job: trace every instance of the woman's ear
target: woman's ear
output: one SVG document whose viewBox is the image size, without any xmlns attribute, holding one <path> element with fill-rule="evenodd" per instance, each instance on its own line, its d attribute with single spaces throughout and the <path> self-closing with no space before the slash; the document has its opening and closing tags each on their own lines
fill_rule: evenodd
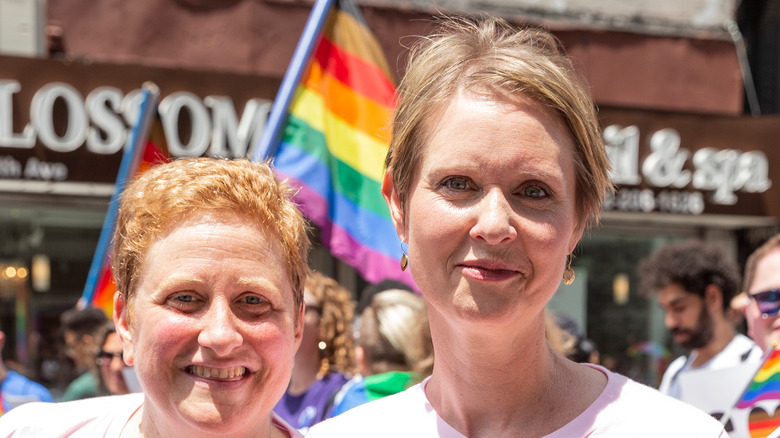
<svg viewBox="0 0 780 438">
<path fill-rule="evenodd" d="M 403 205 L 402 205 L 399 194 L 395 186 L 391 173 L 391 169 L 389 167 L 385 172 L 381 187 L 381 191 L 390 211 L 391 219 L 398 235 L 402 242 L 406 242 L 406 230 L 405 226 Z"/>
<path fill-rule="evenodd" d="M 569 243 L 568 250 L 568 254 L 574 253 L 573 252 L 580 241 L 584 233 L 586 226 L 586 221 L 581 221 L 575 218 L 576 223 L 574 225 L 572 230 L 572 234 Z"/>
<path fill-rule="evenodd" d="M 297 320 L 297 325 L 295 329 L 295 346 L 296 353 L 301 343 L 304 329 L 305 317 L 305 303 L 302 302 L 299 307 L 299 314 Z"/>
<path fill-rule="evenodd" d="M 113 316 L 116 332 L 123 346 L 123 358 L 125 363 L 130 366 L 134 365 L 134 353 L 133 348 L 132 335 L 128 318 L 128 310 L 127 301 L 124 294 L 117 291 L 114 296 L 113 305 Z"/>
</svg>

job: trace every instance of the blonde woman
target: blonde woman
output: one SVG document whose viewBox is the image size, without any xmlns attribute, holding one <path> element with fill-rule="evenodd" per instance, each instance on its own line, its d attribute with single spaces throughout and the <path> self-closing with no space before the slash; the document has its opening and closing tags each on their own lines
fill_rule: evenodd
<svg viewBox="0 0 780 438">
<path fill-rule="evenodd" d="M 571 255 L 590 221 L 598 218 L 604 193 L 610 188 L 609 166 L 593 104 L 555 38 L 540 29 L 519 30 L 496 18 L 452 20 L 414 46 L 401 84 L 382 189 L 400 240 L 408 244 L 408 266 L 427 304 L 435 358 L 432 376 L 410 389 L 355 408 L 316 426 L 309 432 L 311 437 L 556 437 L 726 437 L 722 424 L 698 410 L 596 365 L 574 363 L 561 355 L 545 339 L 545 307 L 562 281 L 572 282 Z"/>
</svg>

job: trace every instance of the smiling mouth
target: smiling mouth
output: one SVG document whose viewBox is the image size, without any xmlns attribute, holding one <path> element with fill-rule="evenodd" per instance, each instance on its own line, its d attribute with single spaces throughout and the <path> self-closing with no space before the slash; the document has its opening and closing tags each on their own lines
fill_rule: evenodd
<svg viewBox="0 0 780 438">
<path fill-rule="evenodd" d="M 248 370 L 242 366 L 231 368 L 213 368 L 196 365 L 191 365 L 186 368 L 187 372 L 198 377 L 219 380 L 232 380 L 241 378 Z"/>
<path fill-rule="evenodd" d="M 464 263 L 459 265 L 466 276 L 480 280 L 491 281 L 503 281 L 514 277 L 520 274 L 516 269 L 505 264 L 493 263 Z"/>
</svg>

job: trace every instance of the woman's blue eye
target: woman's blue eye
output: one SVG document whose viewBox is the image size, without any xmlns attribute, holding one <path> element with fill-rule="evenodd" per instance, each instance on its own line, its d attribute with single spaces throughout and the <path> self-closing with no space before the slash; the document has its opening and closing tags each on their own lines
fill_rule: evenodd
<svg viewBox="0 0 780 438">
<path fill-rule="evenodd" d="M 542 198 L 547 196 L 547 192 L 543 189 L 537 186 L 528 186 L 523 189 L 523 194 L 531 198 Z"/>
<path fill-rule="evenodd" d="M 247 304 L 259 304 L 263 301 L 258 297 L 249 295 L 251 296 L 246 296 L 245 299 Z"/>
<path fill-rule="evenodd" d="M 184 302 L 189 303 L 194 301 L 194 297 L 191 295 L 180 295 L 175 298 L 175 299 L 181 302 Z"/>
<path fill-rule="evenodd" d="M 468 181 L 464 178 L 450 178 L 445 181 L 445 184 L 448 188 L 456 190 L 466 190 L 468 187 Z"/>
</svg>

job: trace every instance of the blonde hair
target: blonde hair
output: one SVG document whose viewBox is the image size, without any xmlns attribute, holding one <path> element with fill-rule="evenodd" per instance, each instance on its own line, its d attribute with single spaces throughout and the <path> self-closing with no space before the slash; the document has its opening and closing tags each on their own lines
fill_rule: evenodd
<svg viewBox="0 0 780 438">
<path fill-rule="evenodd" d="M 318 272 L 312 272 L 306 282 L 306 289 L 318 302 L 320 309 L 320 317 L 318 327 L 319 341 L 324 342 L 324 348 L 319 348 L 322 359 L 320 373 L 325 374 L 331 371 L 336 371 L 348 376 L 355 373 L 354 339 L 353 335 L 352 322 L 354 312 L 354 305 L 349 292 L 333 279 Z"/>
<path fill-rule="evenodd" d="M 487 90 L 501 95 L 526 97 L 551 110 L 562 119 L 575 145 L 576 190 L 577 210 L 583 223 L 598 221 L 604 194 L 612 188 L 608 173 L 610 168 L 593 102 L 569 59 L 559 48 L 560 42 L 547 31 L 532 28 L 516 29 L 502 19 L 444 18 L 435 34 L 419 40 L 412 46 L 407 69 L 398 89 L 398 101 L 393 120 L 391 143 L 385 164 L 391 175 L 403 207 L 429 134 L 426 130 L 459 90 Z"/>
<path fill-rule="evenodd" d="M 277 180 L 268 164 L 252 162 L 244 159 L 234 160 L 207 158 L 177 159 L 169 163 L 159 165 L 145 172 L 125 189 L 120 198 L 111 264 L 119 293 L 123 294 L 128 304 L 133 300 L 144 259 L 152 243 L 184 219 L 198 212 L 228 212 L 253 221 L 279 240 L 286 262 L 285 268 L 292 286 L 296 308 L 302 305 L 304 284 L 308 271 L 308 257 L 309 241 L 306 221 L 291 200 L 294 191 L 286 184 Z"/>
<path fill-rule="evenodd" d="M 433 366 L 433 349 L 425 302 L 420 296 L 408 291 L 396 289 L 391 289 L 377 293 L 361 315 L 360 330 L 360 344 L 364 351 L 369 370 L 373 375 L 395 369 L 417 372 L 422 378 L 431 374 Z"/>
<path fill-rule="evenodd" d="M 753 252 L 747 259 L 743 279 L 743 291 L 748 293 L 753 283 L 758 263 L 769 253 L 780 248 L 780 234 L 777 234 L 769 239 Z"/>
</svg>

